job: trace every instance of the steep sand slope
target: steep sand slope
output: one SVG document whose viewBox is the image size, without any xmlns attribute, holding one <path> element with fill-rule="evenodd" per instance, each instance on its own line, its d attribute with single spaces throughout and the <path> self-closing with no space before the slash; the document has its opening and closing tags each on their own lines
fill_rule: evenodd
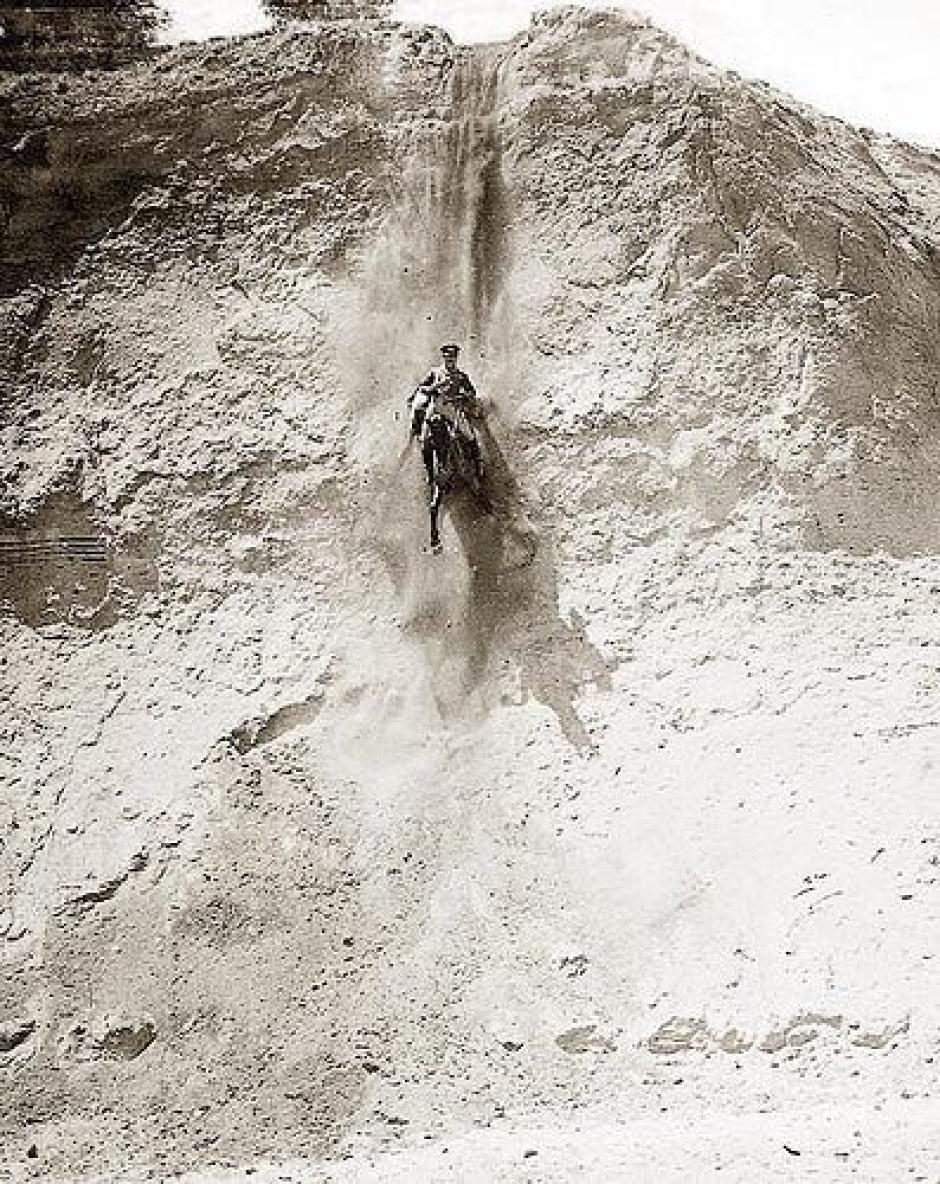
<svg viewBox="0 0 940 1184">
<path fill-rule="evenodd" d="M 9 1178 L 195 1172 L 194 1179 L 296 1179 L 701 1179 L 931 1179 L 940 1151 L 932 1106 L 938 1050 L 937 543 L 939 269 L 933 159 L 864 137 L 774 94 L 716 73 L 639 21 L 570 11 L 542 19 L 514 45 L 467 55 L 434 31 L 346 23 L 173 52 L 115 75 L 3 81 L 2 381 L 3 821 L 2 1151 Z M 427 557 L 420 471 L 404 444 L 403 398 L 445 336 L 465 340 L 468 366 L 492 402 L 488 456 L 497 513 L 455 503 L 442 558 Z"/>
</svg>

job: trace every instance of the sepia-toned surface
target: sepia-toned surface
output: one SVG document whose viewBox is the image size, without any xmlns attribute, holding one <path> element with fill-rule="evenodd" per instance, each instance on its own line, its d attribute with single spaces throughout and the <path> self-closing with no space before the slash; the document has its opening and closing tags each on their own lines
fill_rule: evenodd
<svg viewBox="0 0 940 1184">
<path fill-rule="evenodd" d="M 938 1056 L 937 562 L 940 161 L 862 134 L 709 68 L 642 22 L 573 10 L 543 19 L 508 47 L 457 51 L 442 33 L 351 20 L 172 51 L 110 74 L 5 76 L 0 84 L 2 245 L 0 347 L 1 834 L 0 1169 L 9 1179 L 140 1178 L 187 1170 L 193 1180 L 420 1180 L 710 1179 L 930 1180 L 940 1151 L 932 1107 Z M 406 444 L 405 396 L 451 337 L 491 407 L 487 457 L 495 514 L 454 503 L 442 556 L 429 556 L 420 465 Z"/>
</svg>

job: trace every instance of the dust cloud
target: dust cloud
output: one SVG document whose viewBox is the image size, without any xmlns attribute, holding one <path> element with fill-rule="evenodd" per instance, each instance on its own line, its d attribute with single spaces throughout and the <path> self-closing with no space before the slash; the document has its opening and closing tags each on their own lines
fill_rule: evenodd
<svg viewBox="0 0 940 1184">
<path fill-rule="evenodd" d="M 440 115 L 410 128 L 388 216 L 363 259 L 341 355 L 353 364 L 348 390 L 355 430 L 350 451 L 367 477 L 360 533 L 383 557 L 401 605 L 403 627 L 423 644 L 435 700 L 443 719 L 481 718 L 500 697 L 498 682 L 517 681 L 517 695 L 532 695 L 551 709 L 569 741 L 581 749 L 591 744 L 573 703 L 589 680 L 604 686 L 609 673 L 581 630 L 562 621 L 551 539 L 543 532 L 512 465 L 514 407 L 506 399 L 524 396 L 527 344 L 517 329 L 506 281 L 513 264 L 509 240 L 509 199 L 503 177 L 499 106 L 505 97 L 498 49 L 460 49 L 442 73 Z M 445 555 L 428 555 L 423 471 L 415 444 L 408 444 L 407 396 L 437 359 L 439 344 L 448 339 L 463 343 L 460 365 L 471 374 L 487 409 L 482 429 L 489 504 L 458 488 L 445 499 Z"/>
</svg>

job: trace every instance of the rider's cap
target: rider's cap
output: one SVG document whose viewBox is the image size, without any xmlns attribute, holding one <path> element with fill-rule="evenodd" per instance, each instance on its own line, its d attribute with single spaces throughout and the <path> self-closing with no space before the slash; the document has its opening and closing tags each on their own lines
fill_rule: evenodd
<svg viewBox="0 0 940 1184">
<path fill-rule="evenodd" d="M 457 356 L 460 351 L 460 346 L 453 343 L 445 343 L 440 347 L 440 351 L 443 356 Z"/>
</svg>

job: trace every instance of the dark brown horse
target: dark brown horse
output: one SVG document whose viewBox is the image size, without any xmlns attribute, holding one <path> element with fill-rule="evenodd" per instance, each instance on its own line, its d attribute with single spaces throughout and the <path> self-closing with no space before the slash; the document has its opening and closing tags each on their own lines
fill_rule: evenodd
<svg viewBox="0 0 940 1184">
<path fill-rule="evenodd" d="M 484 511 L 489 511 L 489 502 L 483 486 L 482 458 L 478 441 L 458 430 L 453 420 L 438 409 L 436 401 L 432 400 L 425 415 L 421 438 L 422 459 L 426 470 L 430 519 L 430 546 L 436 553 L 442 548 L 439 525 L 445 494 L 463 490 L 471 493 Z"/>
</svg>

